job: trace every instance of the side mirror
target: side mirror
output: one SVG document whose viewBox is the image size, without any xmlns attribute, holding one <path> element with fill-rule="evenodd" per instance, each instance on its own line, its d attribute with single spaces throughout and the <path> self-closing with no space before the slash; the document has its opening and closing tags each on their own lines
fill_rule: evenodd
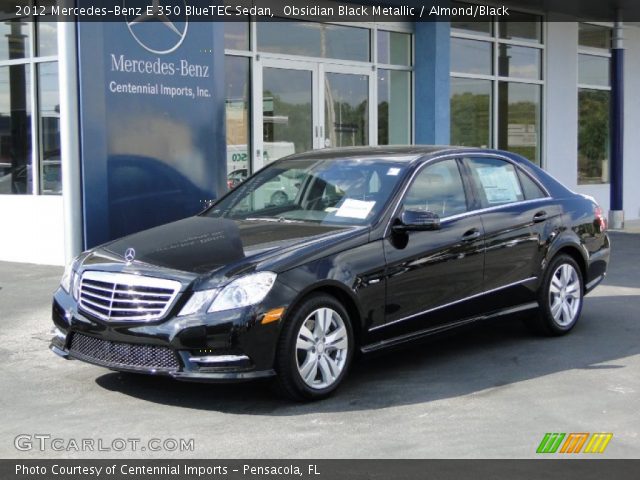
<svg viewBox="0 0 640 480">
<path fill-rule="evenodd" d="M 399 223 L 393 226 L 394 230 L 399 232 L 416 231 L 428 231 L 440 229 L 440 217 L 435 213 L 430 211 L 416 210 L 404 210 L 402 213 L 401 218 Z"/>
</svg>

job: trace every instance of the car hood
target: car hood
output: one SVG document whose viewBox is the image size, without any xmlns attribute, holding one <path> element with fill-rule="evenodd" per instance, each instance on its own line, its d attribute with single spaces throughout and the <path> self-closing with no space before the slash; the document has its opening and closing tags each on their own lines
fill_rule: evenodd
<svg viewBox="0 0 640 480">
<path fill-rule="evenodd" d="M 106 251 L 124 259 L 127 252 L 135 256 L 135 261 L 167 268 L 200 274 L 213 271 L 223 266 L 234 264 L 241 260 L 262 257 L 266 254 L 275 254 L 295 247 L 303 243 L 320 241 L 328 236 L 338 232 L 353 229 L 351 227 L 316 225 L 318 224 L 269 221 L 234 221 L 226 219 L 196 216 L 136 233 L 114 241 L 102 247 Z"/>
</svg>

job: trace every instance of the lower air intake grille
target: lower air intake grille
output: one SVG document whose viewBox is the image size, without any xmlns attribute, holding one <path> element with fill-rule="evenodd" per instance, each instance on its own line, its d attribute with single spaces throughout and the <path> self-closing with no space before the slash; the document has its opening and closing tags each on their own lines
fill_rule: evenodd
<svg viewBox="0 0 640 480">
<path fill-rule="evenodd" d="M 70 350 L 71 355 L 81 360 L 85 360 L 103 366 L 113 368 L 154 369 L 160 372 L 173 372 L 178 370 L 180 365 L 176 355 L 170 348 L 154 345 L 144 345 L 110 341 L 75 333 L 72 338 Z"/>
</svg>

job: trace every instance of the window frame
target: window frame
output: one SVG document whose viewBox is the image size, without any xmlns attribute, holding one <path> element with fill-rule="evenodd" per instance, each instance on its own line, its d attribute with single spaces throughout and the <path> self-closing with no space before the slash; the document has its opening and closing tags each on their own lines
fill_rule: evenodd
<svg viewBox="0 0 640 480">
<path fill-rule="evenodd" d="M 31 154 L 27 165 L 31 166 L 31 190 L 23 195 L 50 196 L 58 196 L 62 194 L 43 193 L 41 175 L 43 171 L 44 160 L 43 155 L 43 144 L 40 140 L 42 132 L 40 110 L 40 98 L 39 65 L 43 63 L 55 62 L 59 66 L 58 55 L 38 56 L 39 38 L 38 20 L 35 16 L 25 17 L 0 16 L 0 21 L 23 20 L 28 27 L 31 40 L 27 57 L 10 60 L 0 60 L 0 67 L 7 67 L 19 65 L 28 66 L 29 70 L 28 79 L 30 83 L 29 89 L 31 116 L 30 120 L 31 136 Z M 43 21 L 47 21 L 51 17 L 43 17 Z M 16 194 L 7 194 L 7 196 L 16 196 Z"/>
<path fill-rule="evenodd" d="M 541 37 L 539 41 L 516 40 L 501 38 L 499 30 L 499 17 L 493 17 L 491 21 L 491 31 L 489 35 L 477 33 L 466 33 L 451 30 L 450 37 L 492 43 L 492 74 L 473 74 L 454 71 L 450 69 L 450 78 L 457 78 L 483 80 L 487 80 L 491 82 L 490 140 L 489 148 L 497 148 L 499 140 L 499 120 L 498 116 L 499 104 L 499 86 L 500 82 L 538 85 L 540 90 L 538 112 L 540 123 L 537 134 L 537 158 L 531 160 L 542 168 L 546 167 L 545 147 L 546 137 L 543 132 L 546 121 L 546 109 L 544 108 L 547 72 L 546 40 L 547 36 L 547 24 L 542 13 L 518 9 L 518 13 L 530 14 L 539 17 Z M 540 53 L 540 78 L 536 79 L 499 75 L 499 54 L 501 44 L 539 49 Z M 460 1 L 460 3 L 474 5 L 474 0 Z"/>
<path fill-rule="evenodd" d="M 577 129 L 576 140 L 578 143 L 576 171 L 576 185 L 583 186 L 604 185 L 609 186 L 611 181 L 603 182 L 580 182 L 579 149 L 579 127 L 580 117 L 579 113 L 580 107 L 579 102 L 579 98 L 581 90 L 586 90 L 605 91 L 609 92 L 609 101 L 611 101 L 611 77 L 608 85 L 588 84 L 580 82 L 579 61 L 580 55 L 587 55 L 609 59 L 609 70 L 611 67 L 611 48 L 605 49 L 581 46 L 578 39 L 576 52 L 576 60 L 577 64 L 576 75 L 576 83 L 577 87 L 576 91 L 577 101 Z M 578 30 L 581 23 L 607 28 L 614 30 L 610 24 L 594 22 L 578 22 Z M 611 40 L 613 43 L 613 30 L 611 33 Z M 609 136 L 609 143 L 612 141 Z M 611 126 L 609 121 L 609 130 Z"/>
</svg>

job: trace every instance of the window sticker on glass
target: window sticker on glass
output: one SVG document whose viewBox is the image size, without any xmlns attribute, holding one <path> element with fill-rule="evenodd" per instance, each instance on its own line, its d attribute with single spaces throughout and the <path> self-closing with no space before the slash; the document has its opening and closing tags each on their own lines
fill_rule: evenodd
<svg viewBox="0 0 640 480">
<path fill-rule="evenodd" d="M 388 169 L 387 174 L 389 176 L 397 176 L 399 173 L 401 169 L 396 167 L 392 167 Z"/>
<path fill-rule="evenodd" d="M 340 217 L 346 217 L 360 219 L 365 219 L 371 211 L 375 205 L 376 201 L 364 201 L 352 199 L 345 199 L 345 200 L 335 213 L 335 216 Z"/>
<path fill-rule="evenodd" d="M 478 167 L 476 171 L 485 193 L 488 204 L 498 204 L 516 202 L 521 198 L 522 194 L 518 179 L 514 170 L 509 168 L 483 167 Z"/>
</svg>

